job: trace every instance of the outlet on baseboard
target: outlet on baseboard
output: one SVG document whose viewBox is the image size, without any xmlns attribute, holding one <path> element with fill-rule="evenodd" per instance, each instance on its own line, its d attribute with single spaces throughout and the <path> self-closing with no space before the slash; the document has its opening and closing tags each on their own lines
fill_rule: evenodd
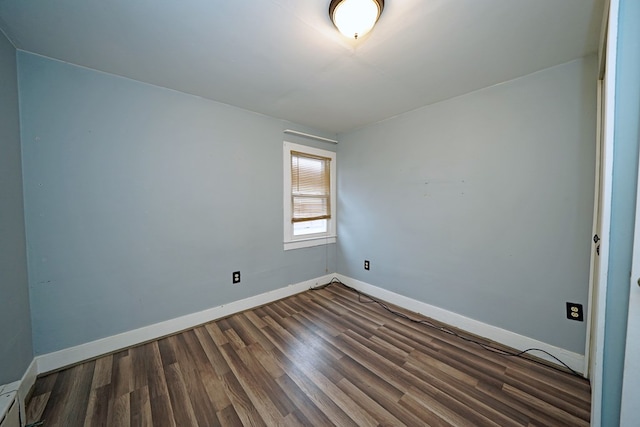
<svg viewBox="0 0 640 427">
<path fill-rule="evenodd" d="M 571 320 L 581 321 L 585 320 L 583 318 L 583 308 L 582 304 L 573 303 L 567 302 L 566 304 L 567 318 Z"/>
<path fill-rule="evenodd" d="M 240 283 L 241 280 L 240 271 L 237 271 L 232 273 L 232 282 L 233 284 L 237 284 Z"/>
<path fill-rule="evenodd" d="M 366 270 L 370 270 L 370 261 L 368 260 L 364 260 L 364 269 Z"/>
</svg>

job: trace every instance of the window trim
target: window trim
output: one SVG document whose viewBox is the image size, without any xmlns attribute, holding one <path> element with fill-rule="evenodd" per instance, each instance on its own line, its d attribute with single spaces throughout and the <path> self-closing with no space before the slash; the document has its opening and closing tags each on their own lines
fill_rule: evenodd
<svg viewBox="0 0 640 427">
<path fill-rule="evenodd" d="M 283 195 L 284 221 L 283 225 L 284 233 L 284 250 L 288 250 L 323 245 L 336 242 L 336 226 L 337 222 L 336 213 L 336 152 L 330 151 L 284 141 L 283 146 Z M 293 234 L 291 188 L 291 151 L 317 156 L 330 158 L 330 198 L 331 218 L 327 219 L 327 232 L 295 236 Z"/>
</svg>

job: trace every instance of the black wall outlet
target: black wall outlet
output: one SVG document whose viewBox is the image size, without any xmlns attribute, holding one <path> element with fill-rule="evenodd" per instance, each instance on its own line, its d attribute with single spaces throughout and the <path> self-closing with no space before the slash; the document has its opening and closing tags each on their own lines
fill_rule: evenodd
<svg viewBox="0 0 640 427">
<path fill-rule="evenodd" d="M 232 283 L 235 284 L 240 283 L 241 279 L 240 278 L 240 271 L 235 271 L 237 272 L 233 272 L 232 277 Z"/>
<path fill-rule="evenodd" d="M 364 263 L 364 269 L 366 270 L 370 270 L 370 264 L 369 260 L 365 260 Z"/>
<path fill-rule="evenodd" d="M 571 320 L 582 321 L 584 320 L 583 315 L 583 308 L 582 304 L 567 302 L 566 304 L 567 318 Z"/>
</svg>

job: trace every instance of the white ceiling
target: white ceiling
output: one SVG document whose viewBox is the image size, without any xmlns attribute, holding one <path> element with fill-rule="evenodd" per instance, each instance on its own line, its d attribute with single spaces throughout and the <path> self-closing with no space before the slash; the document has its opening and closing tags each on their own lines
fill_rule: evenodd
<svg viewBox="0 0 640 427">
<path fill-rule="evenodd" d="M 371 33 L 356 42 L 344 38 L 332 25 L 328 16 L 328 0 L 0 0 L 0 27 L 18 49 L 196 95 L 298 123 L 331 133 L 342 133 L 429 104 L 578 58 L 596 51 L 604 0 L 387 0 L 382 17 Z"/>
</svg>

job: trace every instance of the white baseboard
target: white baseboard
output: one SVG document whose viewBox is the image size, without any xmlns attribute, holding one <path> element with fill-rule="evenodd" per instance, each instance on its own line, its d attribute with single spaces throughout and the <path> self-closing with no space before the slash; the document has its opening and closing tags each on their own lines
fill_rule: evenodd
<svg viewBox="0 0 640 427">
<path fill-rule="evenodd" d="M 90 359 L 185 330 L 202 324 L 265 304 L 305 291 L 311 287 L 327 283 L 336 275 L 330 274 L 321 277 L 290 285 L 268 292 L 201 311 L 101 339 L 36 357 L 38 374 L 49 372 Z"/>
<path fill-rule="evenodd" d="M 36 357 L 25 374 L 20 386 L 24 393 L 20 395 L 22 401 L 34 383 L 36 375 L 52 371 L 125 348 L 185 330 L 201 324 L 278 300 L 305 291 L 311 287 L 327 283 L 335 276 L 344 283 L 367 294 L 458 328 L 506 345 L 518 350 L 530 348 L 539 348 L 553 354 L 577 372 L 584 372 L 584 355 L 576 353 L 494 326 L 458 314 L 339 274 L 330 274 L 321 277 L 290 285 L 268 292 L 162 322 Z M 533 354 L 557 365 L 556 361 L 543 353 Z"/>
<path fill-rule="evenodd" d="M 508 346 L 518 350 L 524 350 L 530 348 L 537 348 L 547 351 L 560 359 L 575 371 L 580 373 L 584 372 L 584 355 L 566 350 L 504 329 L 481 322 L 441 308 L 392 292 L 340 274 L 335 274 L 343 283 L 369 295 L 447 324 L 474 334 Z M 542 352 L 532 352 L 531 354 L 558 365 L 557 361 Z"/>
</svg>

